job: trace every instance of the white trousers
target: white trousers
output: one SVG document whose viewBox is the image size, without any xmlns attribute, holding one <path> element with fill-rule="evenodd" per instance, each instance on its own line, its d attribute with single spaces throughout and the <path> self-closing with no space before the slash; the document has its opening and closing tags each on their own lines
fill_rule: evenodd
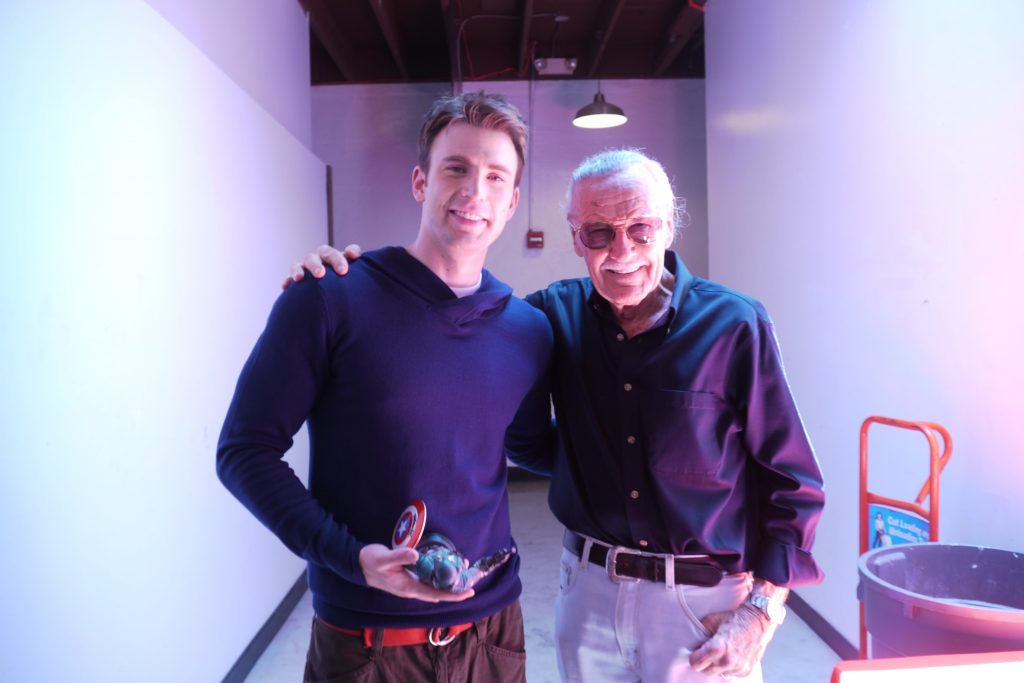
<svg viewBox="0 0 1024 683">
<path fill-rule="evenodd" d="M 676 585 L 672 587 L 651 581 L 616 583 L 611 580 L 603 567 L 584 562 L 563 548 L 555 622 L 557 661 L 563 681 L 587 683 L 704 683 L 712 681 L 740 680 L 746 683 L 762 683 L 760 664 L 748 677 L 740 679 L 707 675 L 691 670 L 688 656 L 711 635 L 699 620 L 707 614 L 734 609 L 742 603 L 753 585 L 750 573 L 728 575 L 715 587 Z"/>
</svg>

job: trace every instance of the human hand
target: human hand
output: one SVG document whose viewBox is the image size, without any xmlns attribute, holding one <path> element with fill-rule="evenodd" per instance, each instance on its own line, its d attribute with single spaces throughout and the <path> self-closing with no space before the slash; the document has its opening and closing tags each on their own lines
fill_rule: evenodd
<svg viewBox="0 0 1024 683">
<path fill-rule="evenodd" d="M 347 272 L 350 261 L 357 260 L 361 254 L 361 246 L 354 244 L 348 245 L 342 252 L 329 245 L 323 244 L 318 247 L 316 251 L 308 253 L 302 261 L 293 263 L 290 269 L 290 273 L 282 283 L 282 289 L 286 289 L 292 282 L 300 282 L 305 276 L 305 268 L 309 270 L 315 278 L 321 278 L 326 274 L 325 265 L 330 265 L 338 275 L 343 275 Z"/>
<path fill-rule="evenodd" d="M 381 544 L 370 544 L 363 547 L 359 554 L 359 561 L 368 585 L 400 597 L 416 599 L 429 602 L 454 601 L 461 601 L 473 596 L 475 592 L 471 589 L 459 594 L 434 588 L 423 583 L 406 571 L 405 566 L 415 564 L 419 556 L 416 550 L 409 548 L 391 549 Z"/>
<path fill-rule="evenodd" d="M 690 661 L 692 669 L 710 676 L 716 675 L 742 677 L 747 676 L 761 659 L 778 625 L 770 622 L 754 608 L 742 604 L 736 610 L 709 614 L 702 619 L 702 623 L 713 635 L 691 654 Z"/>
</svg>

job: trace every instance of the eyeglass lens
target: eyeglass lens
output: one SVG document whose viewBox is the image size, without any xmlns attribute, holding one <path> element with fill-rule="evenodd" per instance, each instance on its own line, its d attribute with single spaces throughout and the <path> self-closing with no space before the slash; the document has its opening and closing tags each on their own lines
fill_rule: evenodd
<svg viewBox="0 0 1024 683">
<path fill-rule="evenodd" d="M 605 248 L 613 242 L 615 230 L 609 223 L 587 223 L 579 228 L 581 241 L 585 247 L 593 249 Z M 659 225 L 658 221 L 651 219 L 644 219 L 630 223 L 625 231 L 627 236 L 636 244 L 644 246 L 652 244 Z"/>
</svg>

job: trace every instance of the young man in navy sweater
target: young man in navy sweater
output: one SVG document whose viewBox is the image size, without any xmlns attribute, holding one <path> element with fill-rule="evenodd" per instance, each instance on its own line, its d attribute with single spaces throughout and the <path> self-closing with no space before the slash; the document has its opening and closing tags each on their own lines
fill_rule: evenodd
<svg viewBox="0 0 1024 683">
<path fill-rule="evenodd" d="M 315 614 L 305 674 L 306 681 L 337 680 L 359 672 L 359 681 L 523 681 L 526 672 L 517 554 L 466 592 L 452 593 L 429 587 L 405 571 L 419 556 L 414 548 L 390 547 L 396 520 L 414 498 L 426 502 L 428 531 L 443 533 L 470 562 L 515 545 L 510 534 L 504 443 L 507 432 L 542 451 L 550 446 L 550 413 L 546 375 L 552 349 L 552 331 L 544 317 L 483 268 L 486 253 L 516 209 L 526 146 L 526 126 L 516 109 L 500 96 L 471 93 L 439 100 L 423 122 L 411 191 L 422 209 L 418 234 L 409 246 L 384 248 L 364 254 L 343 279 L 334 274 L 289 286 L 275 304 L 264 330 L 242 371 L 218 444 L 217 472 L 224 485 L 292 551 L 306 559 Z M 311 452 L 308 490 L 282 459 L 295 434 L 308 419 Z"/>
</svg>

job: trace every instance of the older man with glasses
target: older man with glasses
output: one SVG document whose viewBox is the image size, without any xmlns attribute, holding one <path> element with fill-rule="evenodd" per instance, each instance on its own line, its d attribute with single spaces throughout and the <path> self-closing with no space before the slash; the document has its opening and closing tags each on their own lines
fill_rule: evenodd
<svg viewBox="0 0 1024 683">
<path fill-rule="evenodd" d="M 822 574 L 809 552 L 824 502 L 822 477 L 788 385 L 770 317 L 757 300 L 691 274 L 670 247 L 685 215 L 660 164 L 636 150 L 612 150 L 588 158 L 574 171 L 568 194 L 568 216 L 576 253 L 586 261 L 590 277 L 560 281 L 526 299 L 545 313 L 555 333 L 552 391 L 559 437 L 558 452 L 553 455 L 549 504 L 565 530 L 556 621 L 558 664 L 564 681 L 714 681 L 729 676 L 761 681 L 760 658 L 786 612 L 783 606 L 791 586 L 821 581 Z M 320 254 L 337 269 L 343 260 L 339 253 L 328 249 Z M 314 257 L 305 264 L 315 270 L 320 265 Z"/>
<path fill-rule="evenodd" d="M 546 313 L 557 338 L 552 387 L 561 446 L 554 462 L 549 503 L 566 528 L 556 620 L 559 666 L 566 681 L 706 681 L 729 675 L 760 681 L 760 656 L 784 615 L 789 586 L 820 581 L 821 573 L 809 552 L 823 503 L 822 477 L 788 385 L 770 319 L 760 302 L 691 274 L 670 247 L 685 214 L 661 165 L 636 150 L 615 150 L 589 157 L 574 171 L 566 203 L 576 253 L 586 261 L 590 278 L 560 281 L 526 299 Z"/>
</svg>

